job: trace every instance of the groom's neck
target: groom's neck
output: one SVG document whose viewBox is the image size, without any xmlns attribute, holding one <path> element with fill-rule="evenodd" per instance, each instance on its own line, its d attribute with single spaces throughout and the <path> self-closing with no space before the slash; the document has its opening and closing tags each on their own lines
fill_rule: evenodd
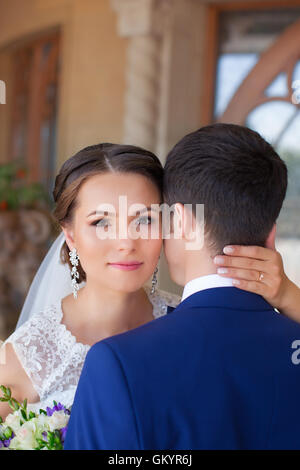
<svg viewBox="0 0 300 470">
<path fill-rule="evenodd" d="M 199 277 L 204 276 L 211 274 L 217 274 L 217 267 L 213 261 L 214 256 L 210 255 L 212 254 L 206 250 L 201 250 L 201 252 L 191 252 L 186 254 L 185 265 L 185 285 L 190 281 Z"/>
</svg>

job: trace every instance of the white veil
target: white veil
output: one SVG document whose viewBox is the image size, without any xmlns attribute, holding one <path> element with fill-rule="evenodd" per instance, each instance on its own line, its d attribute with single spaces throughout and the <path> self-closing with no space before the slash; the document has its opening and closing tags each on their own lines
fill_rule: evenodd
<svg viewBox="0 0 300 470">
<path fill-rule="evenodd" d="M 70 268 L 67 264 L 63 264 L 60 260 L 60 252 L 65 240 L 64 232 L 62 232 L 53 243 L 50 249 L 41 264 L 33 280 L 23 306 L 16 328 L 20 326 L 34 314 L 44 311 L 45 307 L 58 302 L 59 300 L 72 293 L 71 276 Z"/>
</svg>

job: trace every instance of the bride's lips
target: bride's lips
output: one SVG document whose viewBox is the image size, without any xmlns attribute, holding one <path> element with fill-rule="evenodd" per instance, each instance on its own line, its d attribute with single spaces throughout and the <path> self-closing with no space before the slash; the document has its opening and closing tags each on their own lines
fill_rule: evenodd
<svg viewBox="0 0 300 470">
<path fill-rule="evenodd" d="M 138 269 L 143 263 L 136 261 L 132 261 L 134 262 L 118 263 L 107 263 L 110 264 L 108 265 L 121 270 L 129 271 Z"/>
</svg>

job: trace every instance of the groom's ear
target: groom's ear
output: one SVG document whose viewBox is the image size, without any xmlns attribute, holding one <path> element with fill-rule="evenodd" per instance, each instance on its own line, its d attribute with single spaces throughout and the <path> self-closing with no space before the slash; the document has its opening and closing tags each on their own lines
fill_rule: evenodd
<svg viewBox="0 0 300 470">
<path fill-rule="evenodd" d="M 175 211 L 174 210 L 173 225 L 173 232 L 180 236 L 180 238 L 181 238 L 183 234 L 184 220 L 184 208 L 182 204 L 180 203 L 175 203 L 174 207 Z"/>
<path fill-rule="evenodd" d="M 176 203 L 175 206 L 175 212 L 177 220 L 177 225 L 178 233 L 180 234 L 180 238 L 186 240 L 190 240 L 195 231 L 195 219 L 191 210 L 186 206 L 180 203 Z"/>
<path fill-rule="evenodd" d="M 266 241 L 265 247 L 274 250 L 276 250 L 275 244 L 276 232 L 276 224 L 275 222 L 271 231 L 268 236 L 267 240 Z"/>
</svg>

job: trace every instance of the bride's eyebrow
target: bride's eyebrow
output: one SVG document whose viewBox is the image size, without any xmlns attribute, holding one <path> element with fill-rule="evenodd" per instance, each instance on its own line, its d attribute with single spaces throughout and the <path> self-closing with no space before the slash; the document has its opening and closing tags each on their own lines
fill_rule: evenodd
<svg viewBox="0 0 300 470">
<path fill-rule="evenodd" d="M 146 207 L 140 210 L 138 208 L 133 215 L 133 216 L 137 214 L 137 213 L 141 214 L 145 212 L 159 212 L 156 209 L 150 206 L 151 207 Z M 130 215 L 129 213 L 128 215 Z"/>
<path fill-rule="evenodd" d="M 108 211 L 102 211 L 96 210 L 87 215 L 87 217 L 89 217 L 93 215 L 105 215 L 114 216 L 115 214 L 116 213 L 112 213 Z"/>
<path fill-rule="evenodd" d="M 108 211 L 94 210 L 94 211 L 87 215 L 87 217 L 89 217 L 93 215 L 104 215 L 115 216 L 116 214 Z M 149 211 L 153 211 L 156 212 L 158 211 L 154 208 L 150 207 L 147 207 L 139 211 L 135 211 L 141 213 Z"/>
</svg>

